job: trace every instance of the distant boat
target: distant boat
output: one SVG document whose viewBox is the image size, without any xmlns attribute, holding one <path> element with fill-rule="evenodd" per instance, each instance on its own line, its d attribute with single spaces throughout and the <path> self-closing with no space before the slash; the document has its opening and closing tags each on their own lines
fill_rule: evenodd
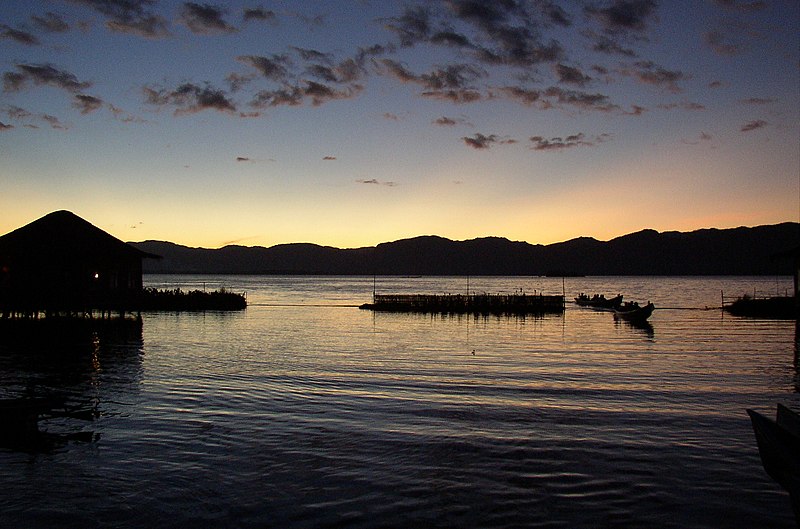
<svg viewBox="0 0 800 529">
<path fill-rule="evenodd" d="M 778 403 L 775 421 L 751 409 L 746 410 L 751 420 L 762 464 L 767 474 L 784 488 L 790 495 L 792 507 L 797 521 L 800 527 L 800 417 L 797 413 Z"/>
<path fill-rule="evenodd" d="M 642 307 L 635 302 L 627 302 L 614 309 L 615 316 L 621 319 L 633 322 L 643 322 L 650 317 L 655 307 L 653 303 L 649 303 Z"/>
<path fill-rule="evenodd" d="M 608 309 L 610 310 L 620 306 L 622 302 L 623 296 L 619 295 L 611 298 L 606 298 L 603 294 L 591 296 L 582 293 L 577 297 L 574 298 L 576 305 L 601 309 Z"/>
</svg>

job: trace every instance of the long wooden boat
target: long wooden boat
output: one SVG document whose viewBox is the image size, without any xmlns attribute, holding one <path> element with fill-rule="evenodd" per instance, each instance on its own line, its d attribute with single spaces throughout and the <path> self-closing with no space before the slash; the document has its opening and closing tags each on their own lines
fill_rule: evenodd
<svg viewBox="0 0 800 529">
<path fill-rule="evenodd" d="M 614 309 L 615 316 L 621 319 L 633 322 L 644 322 L 651 316 L 655 308 L 654 304 L 650 302 L 644 306 L 640 306 L 635 302 L 622 304 L 622 305 Z"/>
<path fill-rule="evenodd" d="M 751 409 L 746 410 L 751 420 L 762 464 L 767 474 L 784 488 L 790 495 L 792 506 L 798 526 L 800 526 L 800 416 L 788 408 L 779 404 L 776 419 L 773 420 Z"/>
<path fill-rule="evenodd" d="M 588 295 L 583 293 L 574 298 L 575 303 L 580 306 L 602 309 L 612 310 L 618 307 L 622 304 L 623 296 L 619 295 L 611 298 L 607 298 L 603 295 L 595 295 L 591 297 Z"/>
</svg>

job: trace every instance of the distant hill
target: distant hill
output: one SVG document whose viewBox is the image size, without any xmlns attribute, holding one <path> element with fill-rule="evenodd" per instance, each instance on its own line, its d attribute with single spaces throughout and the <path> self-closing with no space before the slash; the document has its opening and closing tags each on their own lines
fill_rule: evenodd
<svg viewBox="0 0 800 529">
<path fill-rule="evenodd" d="M 495 237 L 457 241 L 435 236 L 424 236 L 384 243 L 371 248 L 343 249 L 304 243 L 259 247 L 229 246 L 218 249 L 191 248 L 167 242 L 148 241 L 129 244 L 145 252 L 160 255 L 162 259 L 145 259 L 145 273 L 282 274 L 366 275 L 787 275 L 792 273 L 792 253 L 800 244 L 800 223 L 783 223 L 774 225 L 728 229 L 705 229 L 689 232 L 662 232 L 644 230 L 603 242 L 585 237 L 548 245 L 536 245 Z"/>
</svg>

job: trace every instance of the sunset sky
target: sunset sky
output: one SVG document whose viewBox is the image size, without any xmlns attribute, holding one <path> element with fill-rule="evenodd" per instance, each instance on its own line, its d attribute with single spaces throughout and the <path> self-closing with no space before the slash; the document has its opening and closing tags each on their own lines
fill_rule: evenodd
<svg viewBox="0 0 800 529">
<path fill-rule="evenodd" d="M 545 244 L 587 235 L 604 240 L 649 227 L 661 231 L 750 226 L 800 220 L 800 3 L 796 0 L 572 0 L 286 1 L 183 2 L 160 0 L 2 0 L 0 12 L 0 235 L 56 210 L 68 209 L 125 241 L 166 240 L 190 246 L 256 245 L 307 242 L 355 248 L 430 233 L 460 240 L 492 235 Z"/>
</svg>

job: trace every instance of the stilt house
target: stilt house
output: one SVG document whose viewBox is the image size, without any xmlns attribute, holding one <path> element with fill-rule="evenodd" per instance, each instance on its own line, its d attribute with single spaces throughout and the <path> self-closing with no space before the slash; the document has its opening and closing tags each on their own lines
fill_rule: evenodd
<svg viewBox="0 0 800 529">
<path fill-rule="evenodd" d="M 90 313 L 94 310 L 128 310 L 142 289 L 142 259 L 157 256 L 140 251 L 96 227 L 69 211 L 56 211 L 20 228 L 0 237 L 0 316 L 7 318 L 11 315 L 66 314 Z"/>
</svg>

